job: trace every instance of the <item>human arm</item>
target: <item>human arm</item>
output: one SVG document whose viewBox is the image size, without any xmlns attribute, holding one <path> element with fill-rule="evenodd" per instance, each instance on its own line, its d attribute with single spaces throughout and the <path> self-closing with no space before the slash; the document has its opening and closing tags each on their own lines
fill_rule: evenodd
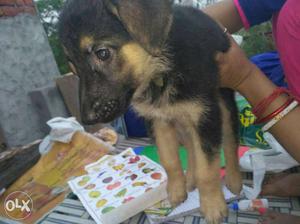
<svg viewBox="0 0 300 224">
<path fill-rule="evenodd" d="M 233 0 L 224 0 L 208 6 L 208 7 L 204 8 L 203 11 L 217 21 L 223 26 L 227 28 L 230 33 L 234 33 L 241 29 L 243 25 L 241 18 L 235 5 Z"/>
<path fill-rule="evenodd" d="M 297 107 L 289 113 L 272 127 L 269 131 L 281 144 L 289 153 L 294 158 L 300 163 L 300 107 Z M 237 91 L 238 91 L 244 96 L 245 96 L 252 106 L 255 107 L 259 103 L 265 98 L 272 94 L 272 92 L 277 88 L 258 68 L 253 70 L 253 73 L 243 82 L 237 87 Z M 288 99 L 288 95 L 284 94 L 278 97 L 275 101 L 268 106 L 266 110 L 262 115 L 263 118 L 277 109 L 285 103 Z"/>
<path fill-rule="evenodd" d="M 236 90 L 246 97 L 250 104 L 254 107 L 258 105 L 261 101 L 270 95 L 277 87 L 253 64 L 249 61 L 244 53 L 230 36 L 231 44 L 231 49 L 226 53 L 218 53 L 216 59 L 219 65 L 221 76 L 221 82 L 223 87 L 231 88 Z M 300 162 L 300 107 L 297 107 L 289 113 L 281 120 L 278 122 L 269 130 L 282 145 L 296 160 Z M 288 95 L 282 94 L 266 108 L 265 112 L 261 115 L 264 117 L 276 110 L 288 100 Z"/>
<path fill-rule="evenodd" d="M 230 33 L 232 33 L 236 32 L 242 28 L 243 24 L 241 18 L 235 5 L 233 0 L 225 0 L 216 3 L 207 7 L 203 9 L 204 12 L 213 18 L 217 21 L 221 23 L 221 25 L 227 28 Z"/>
</svg>

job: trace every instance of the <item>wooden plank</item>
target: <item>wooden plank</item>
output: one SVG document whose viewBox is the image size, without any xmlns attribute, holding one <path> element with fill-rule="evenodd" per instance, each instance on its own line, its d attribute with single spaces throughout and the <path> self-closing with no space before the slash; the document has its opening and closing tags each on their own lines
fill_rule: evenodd
<svg viewBox="0 0 300 224">
<path fill-rule="evenodd" d="M 45 220 L 46 221 L 44 221 L 41 223 L 39 224 L 59 224 L 57 222 L 53 222 Z"/>
<path fill-rule="evenodd" d="M 300 211 L 294 210 L 293 211 L 292 209 L 291 214 L 296 216 L 300 216 Z"/>
<path fill-rule="evenodd" d="M 56 79 L 56 84 L 58 88 L 61 93 L 65 103 L 69 111 L 72 116 L 76 117 L 77 121 L 81 122 L 80 106 L 79 99 L 79 77 L 70 73 Z"/>
<path fill-rule="evenodd" d="M 253 218 L 243 217 L 238 217 L 237 221 L 238 220 L 237 224 L 238 223 L 242 223 L 253 224 L 257 224 L 257 218 Z"/>
<path fill-rule="evenodd" d="M 276 207 L 287 208 L 291 208 L 291 204 L 289 200 L 285 201 L 287 202 L 281 202 L 269 201 L 269 207 Z"/>
<path fill-rule="evenodd" d="M 88 212 L 85 212 L 81 217 L 81 218 L 86 219 L 92 219 Z"/>
<path fill-rule="evenodd" d="M 7 150 L 1 153 L 0 154 L 0 180 L 6 180 L 4 181 L 0 181 L 0 191 L 2 188 L 6 188 L 10 185 L 21 176 L 29 169 L 34 165 L 36 164 L 40 157 L 39 149 L 38 148 L 39 144 L 41 141 L 39 140 L 27 146 L 13 149 Z"/>
<path fill-rule="evenodd" d="M 71 208 L 66 207 L 62 206 L 58 206 L 53 210 L 56 212 L 60 212 L 66 214 L 74 215 L 75 216 L 82 217 L 84 215 L 85 211 L 83 210 L 82 210 Z"/>
<path fill-rule="evenodd" d="M 46 221 L 49 220 L 47 221 L 52 221 L 52 218 L 54 222 L 54 220 L 61 221 L 61 224 L 62 222 L 67 220 L 69 222 L 76 224 L 95 224 L 95 221 L 91 220 L 88 220 L 79 218 L 72 216 L 62 214 L 52 213 L 51 214 L 50 213 L 46 219 Z"/>
<path fill-rule="evenodd" d="M 0 216 L 0 224 L 20 224 L 20 222 L 12 220 L 13 219 L 8 219 Z"/>
<path fill-rule="evenodd" d="M 65 199 L 62 203 L 62 205 L 67 206 L 72 206 L 84 209 L 83 205 L 82 204 L 79 200 L 67 199 Z"/>
<path fill-rule="evenodd" d="M 0 125 L 0 153 L 6 150 L 7 148 L 6 141 L 4 135 L 4 133 Z"/>
</svg>

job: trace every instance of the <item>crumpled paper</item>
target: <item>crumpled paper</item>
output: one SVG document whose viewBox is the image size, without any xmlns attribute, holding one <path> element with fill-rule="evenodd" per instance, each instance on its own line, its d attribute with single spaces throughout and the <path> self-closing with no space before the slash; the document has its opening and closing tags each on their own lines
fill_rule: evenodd
<svg viewBox="0 0 300 224">
<path fill-rule="evenodd" d="M 72 139 L 73 135 L 78 131 L 84 131 L 84 129 L 82 125 L 75 120 L 77 119 L 73 117 L 67 118 L 57 117 L 52 119 L 47 122 L 47 125 L 50 126 L 51 130 L 48 136 L 46 136 L 40 144 L 39 147 L 39 151 L 41 155 L 44 155 L 48 153 L 51 149 L 54 142 L 56 142 L 69 143 Z"/>
</svg>

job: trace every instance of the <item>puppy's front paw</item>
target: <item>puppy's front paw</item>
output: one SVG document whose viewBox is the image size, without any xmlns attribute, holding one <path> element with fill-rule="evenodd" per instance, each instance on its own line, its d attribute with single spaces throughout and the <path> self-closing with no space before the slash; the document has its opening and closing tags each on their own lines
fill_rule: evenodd
<svg viewBox="0 0 300 224">
<path fill-rule="evenodd" d="M 187 192 L 189 192 L 193 191 L 196 187 L 196 185 L 193 171 L 189 169 L 188 169 L 186 173 L 186 188 Z"/>
<path fill-rule="evenodd" d="M 168 193 L 168 198 L 172 206 L 173 207 L 174 207 L 185 201 L 187 197 L 186 189 L 185 184 L 185 183 L 186 182 L 177 180 L 175 181 L 169 181 L 168 184 L 168 189 L 167 187 Z"/>
<path fill-rule="evenodd" d="M 227 217 L 228 211 L 224 198 L 210 198 L 204 199 L 206 198 L 201 197 L 201 212 L 204 216 L 206 220 L 207 224 L 218 224 L 222 222 L 223 218 Z"/>
</svg>

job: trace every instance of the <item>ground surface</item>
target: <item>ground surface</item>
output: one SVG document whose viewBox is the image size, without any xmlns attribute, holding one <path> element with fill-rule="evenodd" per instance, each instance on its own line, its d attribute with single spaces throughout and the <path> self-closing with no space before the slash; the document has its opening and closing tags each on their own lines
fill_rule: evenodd
<svg viewBox="0 0 300 224">
<path fill-rule="evenodd" d="M 41 220 L 40 224 L 96 224 L 89 215 L 82 205 L 79 200 L 67 199 L 43 219 Z M 269 204 L 271 209 L 279 212 L 288 214 L 292 214 L 300 216 L 300 198 L 289 198 L 269 197 Z M 229 224 L 255 224 L 258 222 L 259 214 L 252 212 L 231 212 L 228 218 L 224 223 Z M 190 216 L 185 217 L 171 222 L 167 222 L 166 224 L 203 224 L 206 222 L 199 216 L 201 215 L 197 213 Z M 149 144 L 149 141 L 146 139 L 131 139 L 123 142 L 118 145 L 118 149 L 122 150 L 129 147 L 141 146 Z M 123 223 L 126 224 L 149 224 L 146 216 L 142 213 Z M 243 176 L 244 183 L 251 184 L 251 175 L 247 173 L 244 173 Z M 296 173 L 296 169 L 291 171 Z"/>
</svg>

